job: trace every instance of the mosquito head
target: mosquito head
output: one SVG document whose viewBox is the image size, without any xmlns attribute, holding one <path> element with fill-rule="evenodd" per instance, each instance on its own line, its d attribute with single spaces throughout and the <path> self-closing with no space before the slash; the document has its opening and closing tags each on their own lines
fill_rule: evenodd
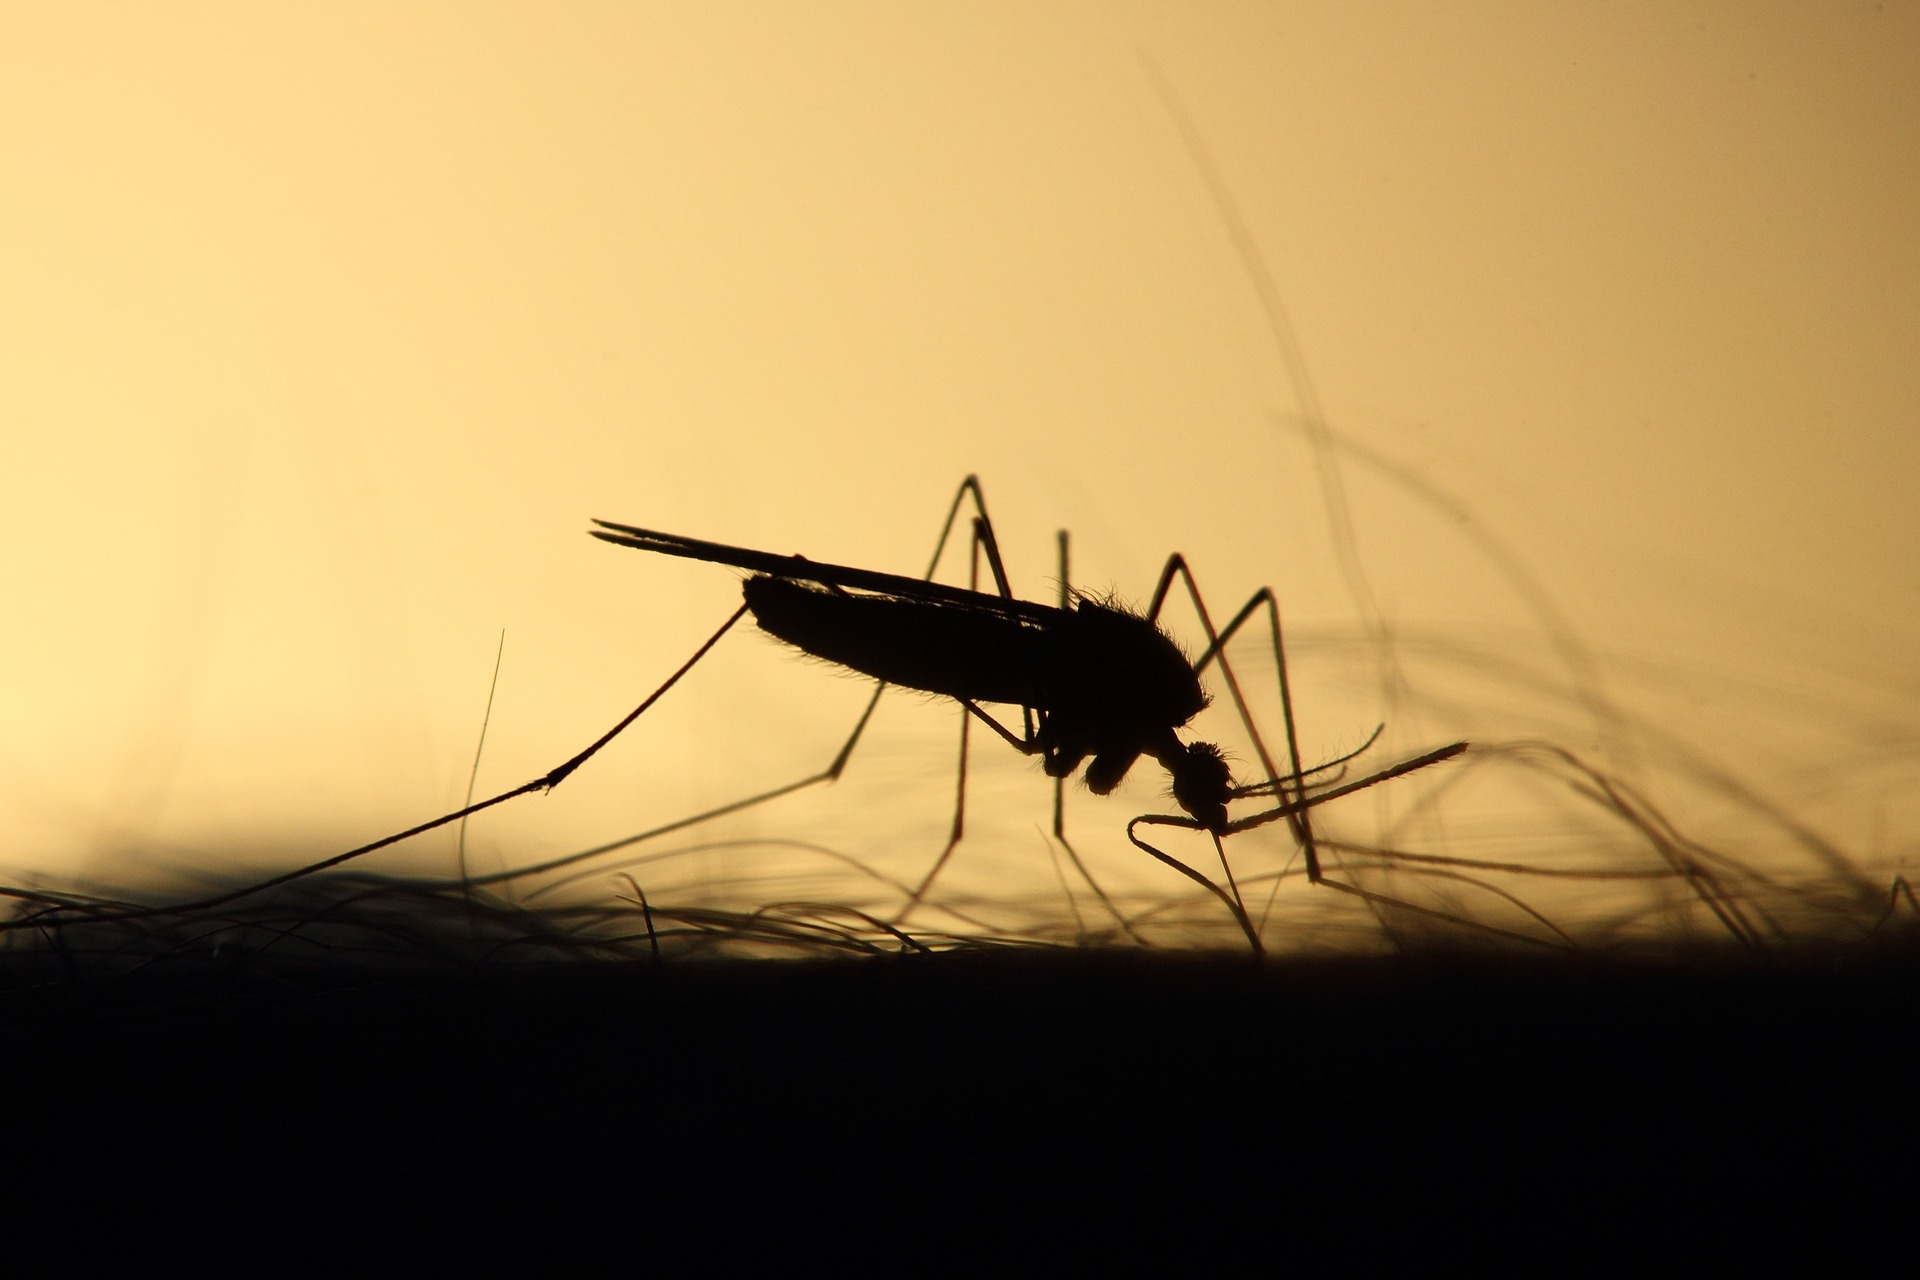
<svg viewBox="0 0 1920 1280">
<path fill-rule="evenodd" d="M 1174 749 L 1157 757 L 1170 774 L 1174 798 L 1204 829 L 1217 835 L 1224 833 L 1228 820 L 1226 803 L 1230 793 L 1231 783 L 1229 769 L 1219 748 L 1209 742 L 1176 743 Z"/>
</svg>

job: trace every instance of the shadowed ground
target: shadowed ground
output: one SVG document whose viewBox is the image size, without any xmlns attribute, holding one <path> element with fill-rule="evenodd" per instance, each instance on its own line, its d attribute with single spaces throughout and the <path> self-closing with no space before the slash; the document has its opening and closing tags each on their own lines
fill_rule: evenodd
<svg viewBox="0 0 1920 1280">
<path fill-rule="evenodd" d="M 219 951 L 88 952 L 79 928 L 62 945 L 15 946 L 0 966 L 0 1080 L 11 1103 L 9 1140 L 48 1206 L 125 1224 L 151 1215 L 234 1224 L 261 1212 L 355 1232 L 398 1221 L 429 1235 L 577 1223 L 592 1247 L 644 1258 L 661 1233 L 728 1246 L 728 1233 L 791 1220 L 829 1252 L 898 1235 L 940 1257 L 1022 1258 L 1009 1224 L 1031 1223 L 1076 1247 L 1195 1264 L 1228 1239 L 1254 1243 L 1271 1259 L 1311 1244 L 1362 1260 L 1438 1258 L 1547 1243 L 1559 1259 L 1643 1248 L 1710 1258 L 1785 1234 L 1866 1242 L 1899 1219 L 1912 1182 L 1919 963 L 1901 917 L 1865 943 L 1754 955 L 1713 948 L 1637 960 L 1435 951 L 1368 959 L 1254 962 L 1238 956 L 1025 947 L 782 962 L 651 958 L 646 938 L 621 953 L 473 945 L 483 926 L 450 913 L 431 925 L 444 944 L 275 955 L 251 933 Z"/>
</svg>

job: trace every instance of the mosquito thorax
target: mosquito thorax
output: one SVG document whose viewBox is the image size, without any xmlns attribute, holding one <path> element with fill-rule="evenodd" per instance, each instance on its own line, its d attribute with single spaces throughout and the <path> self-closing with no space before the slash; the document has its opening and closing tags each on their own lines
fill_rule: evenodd
<svg viewBox="0 0 1920 1280">
<path fill-rule="evenodd" d="M 1056 705 L 1092 721 L 1105 720 L 1133 727 L 1132 738 L 1143 745 L 1160 730 L 1181 726 L 1206 707 L 1208 700 L 1185 654 L 1170 636 L 1149 618 L 1112 603 L 1079 596 L 1055 638 L 1055 670 L 1051 673 Z"/>
</svg>

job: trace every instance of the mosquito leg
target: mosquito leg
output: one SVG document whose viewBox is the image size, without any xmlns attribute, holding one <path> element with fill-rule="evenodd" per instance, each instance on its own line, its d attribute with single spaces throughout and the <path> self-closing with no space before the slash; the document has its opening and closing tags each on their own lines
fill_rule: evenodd
<svg viewBox="0 0 1920 1280">
<path fill-rule="evenodd" d="M 740 605 L 724 624 L 663 684 L 631 712 L 586 748 L 553 770 L 540 781 L 547 790 L 559 785 L 574 771 L 607 745 L 645 712 L 712 649 L 718 642 L 747 613 L 747 605 Z"/>
<path fill-rule="evenodd" d="M 192 902 L 161 907 L 135 907 L 90 917 L 95 922 L 130 920 L 211 909 L 319 873 L 525 795 L 554 788 L 672 689 L 727 633 L 747 611 L 742 605 L 677 669 L 638 706 L 592 744 L 550 772 L 527 783 L 394 834 L 322 860 L 240 888 Z M 35 916 L 20 920 L 0 922 L 0 933 L 33 924 Z M 475 878 L 471 883 L 480 884 L 505 876 Z"/>
<path fill-rule="evenodd" d="M 1261 949 L 1258 940 L 1258 930 L 1251 927 L 1250 917 L 1236 879 L 1233 873 L 1222 841 L 1217 833 L 1209 833 L 1225 877 L 1230 896 L 1236 908 L 1236 917 L 1245 923 L 1252 935 L 1256 956 Z"/>
<path fill-rule="evenodd" d="M 1184 556 L 1176 553 L 1168 558 L 1155 590 L 1147 616 L 1156 621 L 1177 576 L 1184 586 L 1209 645 L 1194 665 L 1196 675 L 1217 662 L 1234 707 L 1253 744 L 1268 779 L 1277 792 L 1285 791 L 1297 797 L 1304 793 L 1304 777 L 1299 748 L 1279 610 L 1271 589 L 1264 587 L 1257 591 L 1223 628 L 1217 630 Z M 1282 775 L 1270 756 L 1223 646 L 1262 608 L 1267 612 L 1272 649 L 1274 654 L 1288 750 L 1289 772 Z M 1290 827 L 1306 861 L 1309 881 L 1317 884 L 1322 874 L 1310 819 L 1304 807 L 1289 817 Z"/>
<path fill-rule="evenodd" d="M 1053 835 L 1081 877 L 1089 886 L 1101 904 L 1133 941 L 1142 946 L 1149 945 L 1111 900 L 1085 864 L 1064 831 L 1064 795 L 1066 780 L 1065 776 L 1056 776 L 1053 781 Z M 1071 606 L 1070 541 L 1068 530 L 1057 530 L 1058 606 L 1064 610 Z"/>
<path fill-rule="evenodd" d="M 916 887 L 910 893 L 906 902 L 890 923 L 898 929 L 922 902 L 926 894 L 951 857 L 964 835 L 964 815 L 969 733 L 972 716 L 963 714 L 957 772 L 954 813 L 948 840 L 936 860 Z"/>
<path fill-rule="evenodd" d="M 898 928 L 916 910 L 964 837 L 965 799 L 971 724 L 976 715 L 1023 752 L 1030 751 L 1034 738 L 1030 711 L 1026 711 L 1026 739 L 1018 739 L 973 703 L 963 700 L 953 816 L 948 841 L 928 871 L 909 896 L 891 923 Z M 978 590 L 980 565 L 983 551 L 1001 599 L 1014 599 L 985 504 L 984 495 L 976 475 L 969 475 L 962 483 L 950 508 L 926 576 L 930 579 L 935 572 L 964 500 L 971 494 L 975 511 L 969 549 L 968 590 Z"/>
<path fill-rule="evenodd" d="M 1120 912 L 1088 869 L 1076 850 L 1064 834 L 1062 790 L 1064 779 L 1055 778 L 1054 836 L 1080 874 L 1106 909 L 1126 933 L 1142 945 L 1147 945 L 1146 940 L 1135 931 L 1130 921 Z M 1024 754 L 1037 754 L 1039 747 L 1030 734 L 1025 740 L 1012 732 L 974 703 L 963 699 L 961 704 L 971 716 L 979 719 L 1016 750 Z"/>
<path fill-rule="evenodd" d="M 1199 885 L 1221 900 L 1243 931 L 1256 957 L 1264 956 L 1264 949 L 1258 933 L 1240 899 L 1237 886 L 1229 893 L 1200 872 L 1143 840 L 1137 835 L 1137 828 L 1143 825 L 1164 825 L 1193 829 L 1198 825 L 1190 819 L 1171 816 L 1143 815 L 1130 822 L 1127 831 L 1129 840 L 1137 847 Z M 1223 868 L 1226 864 L 1223 850 L 1221 859 Z M 1216 836 L 1216 848 L 1220 844 Z"/>
<path fill-rule="evenodd" d="M 969 722 L 976 717 L 1016 749 L 1029 756 L 1040 749 L 1032 708 L 1022 707 L 1023 735 L 1017 736 L 973 703 L 962 700 L 964 712 L 954 818 L 946 846 L 894 921 L 898 924 L 917 908 L 963 837 Z M 980 561 L 983 555 L 999 596 L 1009 601 L 1015 598 L 977 476 L 968 476 L 950 506 L 927 576 L 936 570 L 963 503 L 970 495 L 975 511 L 969 563 L 969 589 L 977 590 Z M 1133 939 L 1143 942 L 1092 875 L 1064 833 L 1063 779 L 1055 778 L 1053 832 L 1077 870 L 1104 907 Z M 1071 599 L 1067 562 L 1067 535 L 1063 530 L 1058 536 L 1060 560 L 1060 607 L 1067 607 Z"/>
<path fill-rule="evenodd" d="M 977 718 L 989 727 L 1003 740 L 1022 754 L 1030 755 L 1039 753 L 1040 749 L 1031 738 L 1024 738 L 1002 725 L 978 705 L 969 700 L 961 699 L 960 704 L 970 716 Z"/>
<path fill-rule="evenodd" d="M 1314 795 L 1291 798 L 1274 808 L 1230 823 L 1223 834 L 1231 836 L 1285 818 L 1290 821 L 1314 807 L 1457 756 L 1468 748 L 1463 741 L 1431 752 L 1360 779 Z M 1129 824 L 1128 837 L 1136 846 L 1208 890 L 1226 904 L 1259 953 L 1258 932 L 1244 906 L 1217 834 L 1214 839 L 1231 891 L 1222 888 L 1189 865 L 1138 838 L 1137 828 L 1144 825 L 1200 831 L 1200 824 L 1189 815 L 1148 815 L 1138 817 Z M 1401 905 L 1430 916 L 1440 914 L 1399 900 L 1323 879 L 1318 882 L 1343 889 L 1373 904 Z M 1537 914 L 1555 933 L 1561 932 Z"/>
<path fill-rule="evenodd" d="M 923 579 L 931 581 L 945 550 L 963 501 L 971 493 L 976 511 L 976 530 L 983 525 L 991 535 L 991 525 L 987 521 L 983 493 L 976 475 L 968 475 L 957 490 L 943 523 Z M 839 777 L 864 731 L 886 686 L 885 682 L 879 682 L 851 734 L 826 770 L 816 778 L 805 780 L 794 788 L 822 780 L 832 781 Z M 1007 588 L 1004 568 L 1000 563 L 997 546 L 989 540 L 992 566 L 1003 595 L 1011 599 L 1011 591 Z M 770 794 L 784 794 L 784 790 Z"/>
<path fill-rule="evenodd" d="M 978 590 L 978 564 L 980 555 L 984 553 L 999 597 L 1010 602 L 1015 599 L 990 517 L 987 513 L 983 490 L 976 475 L 969 475 L 963 482 L 951 505 L 926 576 L 930 580 L 937 567 L 947 539 L 950 535 L 962 502 L 970 494 L 973 500 L 974 512 L 969 571 L 969 590 Z M 1030 745 L 1035 735 L 1031 708 L 1022 707 L 1026 741 Z M 1022 752 L 1030 753 L 1025 745 Z"/>
<path fill-rule="evenodd" d="M 969 474 L 961 483 L 951 503 L 923 578 L 930 581 L 936 572 L 963 502 L 971 493 L 977 519 L 986 519 L 984 498 L 977 476 Z"/>
<path fill-rule="evenodd" d="M 900 924 L 918 907 L 963 837 L 968 735 L 971 720 L 977 717 L 1022 754 L 1033 754 L 1037 749 L 1037 738 L 1031 708 L 1022 707 L 1024 736 L 1016 736 L 975 704 L 962 700 L 964 711 L 954 818 L 947 844 L 893 923 Z M 982 555 L 1002 599 L 1015 599 L 977 477 L 968 476 L 957 493 L 942 528 L 940 543 L 929 567 L 929 576 L 937 568 L 946 539 L 950 536 L 963 501 L 971 494 L 976 511 L 969 563 L 969 589 L 977 590 Z M 1107 911 L 1136 942 L 1145 943 L 1101 887 L 1064 833 L 1064 779 L 1055 777 L 1053 831 L 1077 871 Z M 1063 609 L 1071 602 L 1068 571 L 1068 535 L 1063 530 L 1057 534 L 1060 562 L 1060 599 Z"/>
<path fill-rule="evenodd" d="M 1223 834 L 1232 835 L 1265 825 L 1282 818 L 1290 818 L 1319 805 L 1458 756 L 1468 749 L 1468 742 L 1456 742 L 1351 782 L 1308 796 L 1292 798 L 1275 808 L 1229 823 Z M 1195 826 L 1191 819 L 1182 819 L 1186 825 Z M 1160 825 L 1176 825 L 1171 822 Z"/>
<path fill-rule="evenodd" d="M 1559 938 L 1559 942 L 1510 930 L 1328 878 L 1317 882 L 1361 899 L 1391 937 L 1391 925 L 1381 908 L 1398 909 L 1485 934 L 1540 946 L 1578 950 L 1578 943 L 1563 929 L 1519 897 L 1482 878 L 1440 868 L 1442 864 L 1479 869 L 1511 869 L 1497 864 L 1481 864 L 1464 860 L 1429 856 L 1378 854 L 1387 864 L 1399 859 L 1416 859 L 1427 866 L 1428 877 L 1455 881 L 1502 898 Z M 1226 834 L 1236 834 L 1427 767 L 1465 753 L 1469 744 L 1458 742 L 1389 767 L 1361 779 L 1308 796 L 1294 798 L 1273 809 L 1229 824 Z M 1166 814 L 1158 819 L 1156 825 L 1192 826 L 1191 819 Z M 1142 821 L 1156 821 L 1150 816 Z"/>
</svg>

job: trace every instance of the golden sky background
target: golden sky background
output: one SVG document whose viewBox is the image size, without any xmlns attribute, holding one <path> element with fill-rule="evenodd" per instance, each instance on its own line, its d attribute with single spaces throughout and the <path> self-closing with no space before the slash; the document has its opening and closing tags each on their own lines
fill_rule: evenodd
<svg viewBox="0 0 1920 1280">
<path fill-rule="evenodd" d="M 1307 754 L 1336 755 L 1385 718 L 1398 748 L 1542 732 L 1632 773 L 1707 830 L 1730 818 L 1666 762 L 1708 758 L 1885 876 L 1913 863 L 1920 733 L 1920 430 L 1919 8 L 1902 4 L 1447 5 L 65 4 L 0 9 L 0 516 L 8 549 L 0 579 L 0 756 L 10 878 L 118 884 L 224 860 L 281 868 L 453 808 L 464 794 L 500 631 L 506 654 L 479 782 L 482 794 L 535 777 L 599 733 L 678 664 L 738 600 L 729 571 L 608 548 L 584 536 L 589 516 L 883 569 L 918 573 L 958 479 L 982 475 L 1018 587 L 1048 599 L 1053 529 L 1074 530 L 1077 581 L 1141 599 L 1168 551 L 1186 552 L 1221 611 L 1270 583 L 1295 624 Z M 569 785 L 475 827 L 476 858 L 500 866 L 592 844 L 818 766 L 850 723 L 860 689 L 749 638 Z M 904 700 L 932 743 L 876 760 L 934 835 L 944 826 L 953 716 Z M 1185 110 L 1264 266 L 1239 252 L 1155 77 Z M 1291 321 L 1310 387 L 1302 387 L 1261 306 L 1262 269 Z M 1371 606 L 1345 571 L 1327 477 L 1338 476 Z M 1136 778 L 1134 799 L 1075 819 L 1113 830 L 1161 785 Z M 1031 846 L 1043 789 L 1029 784 L 1005 821 Z M 378 864 L 448 869 L 446 840 Z M 1366 637 L 1389 636 L 1398 687 Z"/>
</svg>

